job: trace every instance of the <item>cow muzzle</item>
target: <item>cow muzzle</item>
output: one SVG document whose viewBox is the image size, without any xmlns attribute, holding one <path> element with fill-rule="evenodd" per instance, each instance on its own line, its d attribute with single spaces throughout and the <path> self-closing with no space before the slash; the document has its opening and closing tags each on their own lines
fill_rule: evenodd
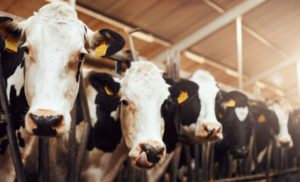
<svg viewBox="0 0 300 182">
<path fill-rule="evenodd" d="M 130 155 L 131 159 L 132 166 L 143 169 L 149 169 L 153 167 L 156 164 L 163 159 L 166 150 L 164 145 L 158 144 L 156 143 L 158 142 L 153 142 L 149 141 L 151 142 L 147 142 L 139 144 L 136 149 L 136 152 L 131 152 L 130 151 L 129 157 Z"/>
<path fill-rule="evenodd" d="M 276 142 L 277 147 L 280 148 L 285 148 L 285 149 L 293 147 L 293 142 L 289 134 L 288 136 L 284 137 L 279 137 Z"/>
<path fill-rule="evenodd" d="M 200 130 L 196 131 L 195 137 L 196 135 L 196 140 L 205 141 L 215 141 L 219 140 L 223 138 L 222 129 L 222 125 L 218 122 L 206 122 L 201 124 L 199 129 Z"/>
<path fill-rule="evenodd" d="M 38 136 L 42 136 L 47 137 L 55 136 L 64 132 L 65 130 L 63 115 L 59 114 L 55 113 L 57 112 L 41 109 L 36 110 L 36 111 L 28 113 L 28 114 L 25 121 L 25 127 L 28 132 Z"/>
</svg>

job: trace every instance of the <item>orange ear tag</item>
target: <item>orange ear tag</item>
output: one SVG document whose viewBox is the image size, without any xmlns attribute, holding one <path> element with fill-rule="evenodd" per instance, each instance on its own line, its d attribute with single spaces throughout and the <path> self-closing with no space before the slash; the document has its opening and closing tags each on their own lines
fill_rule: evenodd
<svg viewBox="0 0 300 182">
<path fill-rule="evenodd" d="M 265 123 L 266 121 L 265 115 L 263 114 L 261 114 L 258 118 L 258 122 L 261 123 Z"/>
<path fill-rule="evenodd" d="M 109 96 L 113 96 L 114 94 L 112 90 L 106 85 L 104 87 L 105 93 Z"/>
<path fill-rule="evenodd" d="M 5 48 L 11 51 L 16 53 L 18 50 L 17 42 L 14 41 L 10 39 L 5 39 Z"/>
</svg>

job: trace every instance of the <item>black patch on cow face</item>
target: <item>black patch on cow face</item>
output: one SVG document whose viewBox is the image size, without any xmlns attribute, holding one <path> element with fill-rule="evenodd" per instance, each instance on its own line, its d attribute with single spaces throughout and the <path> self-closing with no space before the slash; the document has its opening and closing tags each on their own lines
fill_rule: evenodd
<svg viewBox="0 0 300 182">
<path fill-rule="evenodd" d="M 250 139 L 254 124 L 254 119 L 251 112 L 248 104 L 248 100 L 247 96 L 240 92 L 236 91 L 226 93 L 222 91 L 222 99 L 216 100 L 216 115 L 219 121 L 223 127 L 223 131 L 224 139 L 223 141 L 230 150 L 234 157 L 238 158 L 245 157 L 246 153 L 244 149 L 247 149 L 250 141 Z M 244 121 L 240 121 L 236 114 L 235 108 L 243 108 L 248 106 L 248 113 L 246 118 Z M 232 101 L 235 105 L 231 107 L 227 107 L 225 103 L 229 103 L 227 102 Z"/>
<path fill-rule="evenodd" d="M 91 85 L 96 89 L 98 93 L 95 100 L 97 116 L 97 121 L 94 127 L 92 128 L 89 141 L 88 149 L 95 147 L 106 152 L 112 152 L 120 142 L 122 136 L 120 123 L 119 119 L 115 120 L 115 119 L 111 117 L 111 113 L 117 110 L 119 105 L 120 99 L 118 93 L 120 88 L 120 84 L 114 81 L 111 75 L 103 73 L 95 73 L 90 76 L 89 80 Z M 108 94 L 104 87 L 108 87 L 113 94 Z"/>
<path fill-rule="evenodd" d="M 14 20 L 12 18 L 8 17 L 2 17 L 4 16 L 0 17 L 0 24 L 4 25 L 3 30 L 3 31 L 6 35 L 16 39 L 20 38 L 22 34 L 22 29 L 20 29 L 12 25 L 10 25 Z"/>
<path fill-rule="evenodd" d="M 200 102 L 198 94 L 198 88 L 199 88 L 197 84 L 191 81 L 187 80 L 181 80 L 177 83 L 176 83 L 169 88 L 170 96 L 164 102 L 161 108 L 161 114 L 164 119 L 165 123 L 165 129 L 163 137 L 163 140 L 166 145 L 168 153 L 174 150 L 176 146 L 178 133 L 181 134 L 181 125 L 189 125 L 196 122 L 199 115 L 200 109 Z M 187 92 L 188 98 L 183 102 L 178 104 L 178 96 L 183 92 Z"/>
</svg>

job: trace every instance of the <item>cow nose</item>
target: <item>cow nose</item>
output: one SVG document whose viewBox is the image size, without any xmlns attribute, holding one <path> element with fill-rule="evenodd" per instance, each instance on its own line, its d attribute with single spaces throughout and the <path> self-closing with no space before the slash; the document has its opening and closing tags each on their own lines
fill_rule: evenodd
<svg viewBox="0 0 300 182">
<path fill-rule="evenodd" d="M 38 112 L 36 113 L 29 113 L 29 121 L 30 128 L 33 134 L 40 136 L 56 136 L 58 132 L 58 130 L 62 127 L 63 123 L 63 115 L 56 115 L 58 114 L 53 115 L 49 115 L 39 114 Z"/>
<path fill-rule="evenodd" d="M 245 158 L 247 155 L 248 157 L 248 154 L 249 152 L 247 147 L 245 146 L 241 147 L 236 147 L 233 151 L 232 153 L 234 158 L 238 159 Z"/>
<path fill-rule="evenodd" d="M 223 138 L 222 131 L 222 125 L 218 122 L 205 122 L 207 123 L 202 123 L 200 127 L 200 131 L 196 133 L 196 138 L 201 138 L 199 139 L 210 141 L 214 141 L 219 140 Z"/>
<path fill-rule="evenodd" d="M 278 147 L 283 148 L 288 148 L 292 147 L 291 144 L 291 142 L 289 141 L 279 141 L 280 146 Z"/>
<path fill-rule="evenodd" d="M 142 150 L 142 152 L 145 152 L 147 157 L 147 160 L 152 163 L 158 163 L 162 157 L 164 153 L 165 149 L 166 148 L 161 146 L 155 147 L 149 144 L 145 143 L 142 144 L 140 144 L 140 146 Z"/>
</svg>

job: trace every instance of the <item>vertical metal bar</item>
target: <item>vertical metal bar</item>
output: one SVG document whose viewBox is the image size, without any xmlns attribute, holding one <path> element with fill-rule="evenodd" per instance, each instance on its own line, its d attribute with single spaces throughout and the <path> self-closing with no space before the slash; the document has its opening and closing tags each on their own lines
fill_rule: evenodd
<svg viewBox="0 0 300 182">
<path fill-rule="evenodd" d="M 177 180 L 177 173 L 180 160 L 181 153 L 182 149 L 182 145 L 178 146 L 180 147 L 176 147 L 174 156 L 172 161 L 171 168 L 171 172 L 170 177 L 172 182 L 176 182 Z"/>
<path fill-rule="evenodd" d="M 208 144 L 210 145 L 210 149 L 209 154 L 210 152 L 210 156 L 209 160 L 210 159 L 209 163 L 210 165 L 209 164 L 210 172 L 210 177 L 209 181 L 213 181 L 214 177 L 214 144 L 215 143 L 211 142 Z"/>
<path fill-rule="evenodd" d="M 89 136 L 91 128 L 91 119 L 87 101 L 85 89 L 85 85 L 82 73 L 81 72 L 80 79 L 80 87 L 79 91 L 81 104 L 82 106 L 82 110 L 84 118 L 84 120 L 87 124 L 87 125 L 84 131 L 81 143 L 80 142 L 79 150 L 77 155 L 76 164 L 76 168 L 75 172 L 76 176 L 76 182 L 81 180 L 80 179 L 81 173 L 81 169 L 83 162 L 87 146 Z"/>
<path fill-rule="evenodd" d="M 76 127 L 76 123 L 77 119 L 76 117 L 77 105 L 80 104 L 79 101 L 79 97 L 77 97 L 72 112 L 72 119 L 71 126 L 69 134 L 69 138 L 68 155 L 69 159 L 68 160 L 68 176 L 69 182 L 75 182 L 76 180 L 75 168 L 76 164 Z"/>
<path fill-rule="evenodd" d="M 185 159 L 186 159 L 188 171 L 187 174 L 188 172 L 188 180 L 186 181 L 191 182 L 193 181 L 193 172 L 191 164 L 192 162 L 190 151 L 189 145 L 184 144 L 183 148 L 184 148 Z"/>
<path fill-rule="evenodd" d="M 238 87 L 241 91 L 243 88 L 243 57 L 242 40 L 242 19 L 241 17 L 237 17 L 236 20 L 236 32 L 237 50 L 237 56 L 238 74 Z"/>
<path fill-rule="evenodd" d="M 300 97 L 300 61 L 298 61 L 297 64 L 296 68 L 297 66 L 297 89 L 298 97 Z"/>
<path fill-rule="evenodd" d="M 4 77 L 3 76 L 3 72 L 2 65 L 0 62 L 0 96 L 1 108 L 4 112 L 4 113 L 6 120 L 7 125 L 6 130 L 8 137 L 10 149 L 14 166 L 16 173 L 16 177 L 18 182 L 26 182 L 24 170 L 18 145 L 17 140 L 14 129 L 11 117 L 11 114 L 6 93 Z M 0 50 L 0 61 L 1 59 L 1 55 L 4 48 L 4 44 L 0 45 L 2 50 Z M 2 39 L 0 44 L 4 43 Z"/>
<path fill-rule="evenodd" d="M 197 143 L 195 143 L 194 146 L 194 150 L 195 166 L 195 171 L 194 169 L 195 177 L 195 182 L 200 182 L 199 168 L 200 158 L 199 154 L 200 154 L 199 148 L 199 144 Z"/>
<path fill-rule="evenodd" d="M 39 137 L 38 148 L 38 181 L 41 182 L 48 182 L 49 176 L 49 138 L 43 137 Z"/>
<path fill-rule="evenodd" d="M 130 48 L 130 49 L 132 53 L 133 61 L 137 61 L 138 60 L 138 56 L 135 48 L 133 39 L 131 33 L 132 35 L 135 31 L 136 32 L 141 30 L 138 28 L 137 29 L 133 29 L 133 30 L 128 32 L 128 41 Z"/>
</svg>

